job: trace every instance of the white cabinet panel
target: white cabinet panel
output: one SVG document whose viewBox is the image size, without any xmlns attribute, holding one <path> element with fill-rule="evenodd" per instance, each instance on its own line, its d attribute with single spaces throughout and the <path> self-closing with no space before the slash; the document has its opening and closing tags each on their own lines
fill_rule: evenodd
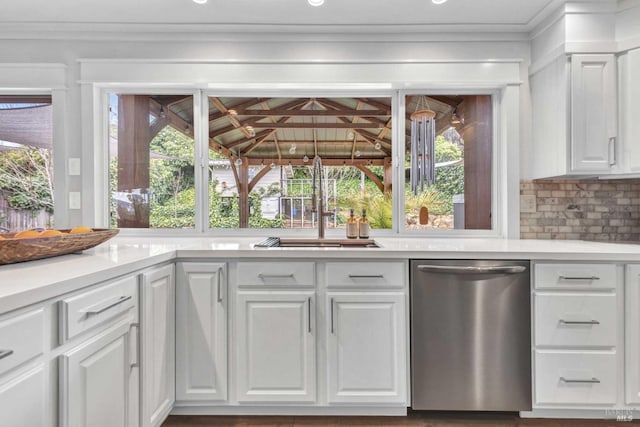
<svg viewBox="0 0 640 427">
<path fill-rule="evenodd" d="M 141 295 L 141 388 L 142 427 L 160 426 L 171 410 L 175 399 L 175 292 L 174 265 L 167 265 L 142 274 Z"/>
<path fill-rule="evenodd" d="M 400 293 L 353 293 L 331 292 L 327 294 L 327 309 L 329 325 L 327 332 L 328 399 L 329 403 L 401 403 L 405 401 L 406 377 L 405 329 L 403 326 L 405 317 L 404 306 L 404 295 Z"/>
<path fill-rule="evenodd" d="M 185 262 L 177 264 L 176 295 L 177 312 L 176 327 L 176 343 L 177 347 L 176 362 L 176 401 L 224 401 L 227 397 L 227 348 L 226 344 L 227 336 L 226 313 L 227 299 L 226 263 L 201 263 Z"/>
<path fill-rule="evenodd" d="M 571 61 L 571 132 L 572 168 L 573 172 L 609 171 L 616 162 L 615 155 L 615 140 L 617 136 L 617 87 L 616 82 L 617 76 L 615 55 L 611 54 L 603 55 L 573 55 Z"/>
<path fill-rule="evenodd" d="M 535 382 L 535 403 L 539 405 L 549 404 L 554 405 L 612 405 L 616 403 L 617 373 L 615 352 L 603 353 L 556 352 L 536 351 Z"/>
<path fill-rule="evenodd" d="M 617 281 L 617 272 L 615 264 L 590 264 L 584 263 L 548 264 L 536 264 L 534 268 L 535 289 L 562 290 L 612 290 L 616 289 Z"/>
<path fill-rule="evenodd" d="M 640 172 L 640 119 L 640 105 L 638 101 L 640 98 L 640 66 L 640 49 L 634 49 L 619 57 L 620 79 L 620 116 L 621 136 L 623 148 L 622 150 L 623 154 L 621 160 L 625 161 L 625 171 L 636 174 Z"/>
<path fill-rule="evenodd" d="M 129 331 L 129 323 L 125 321 L 104 333 L 87 341 L 62 355 L 60 363 L 62 385 L 60 405 L 62 425 L 68 427 L 115 427 L 128 425 L 127 408 L 129 384 L 129 371 L 130 367 L 127 342 L 127 335 Z"/>
<path fill-rule="evenodd" d="M 45 316 L 43 307 L 16 315 L 4 316 L 0 322 L 0 375 L 7 372 L 25 362 L 42 354 L 45 346 L 44 338 Z"/>
<path fill-rule="evenodd" d="M 564 347 L 581 346 L 600 346 L 615 347 L 617 339 L 617 312 L 616 308 L 617 298 L 615 294 L 601 295 L 565 294 L 561 295 L 553 294 L 536 294 L 535 299 L 535 346 L 560 346 Z"/>
<path fill-rule="evenodd" d="M 0 426 L 39 427 L 49 425 L 46 419 L 45 399 L 49 398 L 46 386 L 44 365 L 41 364 L 35 368 L 25 372 L 18 376 L 0 384 Z"/>
<path fill-rule="evenodd" d="M 640 265 L 629 265 L 626 267 L 625 310 L 625 346 L 626 350 L 625 383 L 625 399 L 626 403 L 636 405 L 640 404 Z"/>
<path fill-rule="evenodd" d="M 304 291 L 274 292 L 238 292 L 236 309 L 237 381 L 238 402 L 315 402 L 315 351 L 314 292 Z"/>
</svg>

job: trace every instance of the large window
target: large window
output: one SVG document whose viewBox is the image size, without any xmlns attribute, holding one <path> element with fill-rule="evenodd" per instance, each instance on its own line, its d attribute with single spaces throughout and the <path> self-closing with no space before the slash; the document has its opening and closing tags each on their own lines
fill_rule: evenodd
<svg viewBox="0 0 640 427">
<path fill-rule="evenodd" d="M 193 95 L 159 95 L 119 94 L 111 93 L 109 97 L 109 146 L 110 222 L 112 227 L 127 228 L 182 228 L 193 229 L 195 225 L 194 141 L 193 112 Z"/>
<path fill-rule="evenodd" d="M 198 230 L 261 229 L 299 230 L 317 228 L 320 216 L 312 201 L 321 188 L 313 185 L 315 157 L 322 161 L 322 190 L 326 228 L 342 235 L 352 209 L 357 218 L 365 213 L 373 229 L 415 232 L 470 230 L 493 230 L 493 104 L 491 95 L 474 95 L 417 93 L 403 96 L 397 108 L 390 97 L 301 97 L 204 96 L 202 108 L 195 108 L 193 95 L 159 95 L 111 93 L 109 99 L 110 205 L 111 226 L 123 228 L 178 228 Z M 402 130 L 392 130 L 392 117 L 403 110 Z M 404 151 L 404 167 L 394 168 L 392 159 Z M 202 120 L 193 120 L 201 109 Z M 202 123 L 202 129 L 194 129 L 194 123 Z"/>
<path fill-rule="evenodd" d="M 52 108 L 50 95 L 36 96 L 0 96 L 0 228 L 12 231 L 34 228 L 47 228 L 53 226 L 53 212 L 54 204 L 53 181 Z"/>
</svg>

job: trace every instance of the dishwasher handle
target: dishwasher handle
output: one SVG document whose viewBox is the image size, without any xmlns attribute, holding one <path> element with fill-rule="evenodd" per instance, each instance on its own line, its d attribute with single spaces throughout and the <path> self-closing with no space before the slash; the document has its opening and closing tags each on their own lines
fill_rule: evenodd
<svg viewBox="0 0 640 427">
<path fill-rule="evenodd" d="M 521 265 L 506 265 L 484 266 L 455 266 L 443 265 L 423 264 L 417 266 L 418 271 L 425 272 L 445 274 L 515 274 L 524 272 L 527 268 Z"/>
</svg>

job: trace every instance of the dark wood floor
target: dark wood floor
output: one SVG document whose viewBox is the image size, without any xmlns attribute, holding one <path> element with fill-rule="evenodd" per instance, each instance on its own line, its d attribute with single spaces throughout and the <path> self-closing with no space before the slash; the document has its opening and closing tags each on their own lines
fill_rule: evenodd
<svg viewBox="0 0 640 427">
<path fill-rule="evenodd" d="M 339 417 L 331 416 L 327 417 L 307 416 L 170 416 L 162 427 L 197 427 L 220 426 L 238 427 L 259 426 L 295 427 L 324 426 L 352 426 L 365 427 L 374 426 L 378 427 L 389 426 L 434 427 L 530 427 L 620 427 L 628 425 L 640 425 L 640 420 L 625 422 L 593 420 L 535 419 L 522 419 L 514 414 L 492 413 L 445 413 L 423 412 L 410 412 L 407 417 Z"/>
</svg>

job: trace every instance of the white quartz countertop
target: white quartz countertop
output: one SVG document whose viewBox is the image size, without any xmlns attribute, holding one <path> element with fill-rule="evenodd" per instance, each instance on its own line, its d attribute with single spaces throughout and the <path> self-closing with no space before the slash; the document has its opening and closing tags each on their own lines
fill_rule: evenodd
<svg viewBox="0 0 640 427">
<path fill-rule="evenodd" d="M 253 248 L 263 237 L 138 237 L 119 236 L 83 253 L 21 263 L 0 266 L 0 313 L 49 299 L 77 289 L 157 264 L 179 258 L 274 258 L 278 259 L 311 258 L 316 260 L 325 258 L 356 259 L 408 259 L 412 258 L 433 259 L 527 259 L 531 260 L 640 262 L 640 245 L 570 241 L 489 239 L 483 238 L 375 238 L 382 247 L 378 248 Z"/>
</svg>

